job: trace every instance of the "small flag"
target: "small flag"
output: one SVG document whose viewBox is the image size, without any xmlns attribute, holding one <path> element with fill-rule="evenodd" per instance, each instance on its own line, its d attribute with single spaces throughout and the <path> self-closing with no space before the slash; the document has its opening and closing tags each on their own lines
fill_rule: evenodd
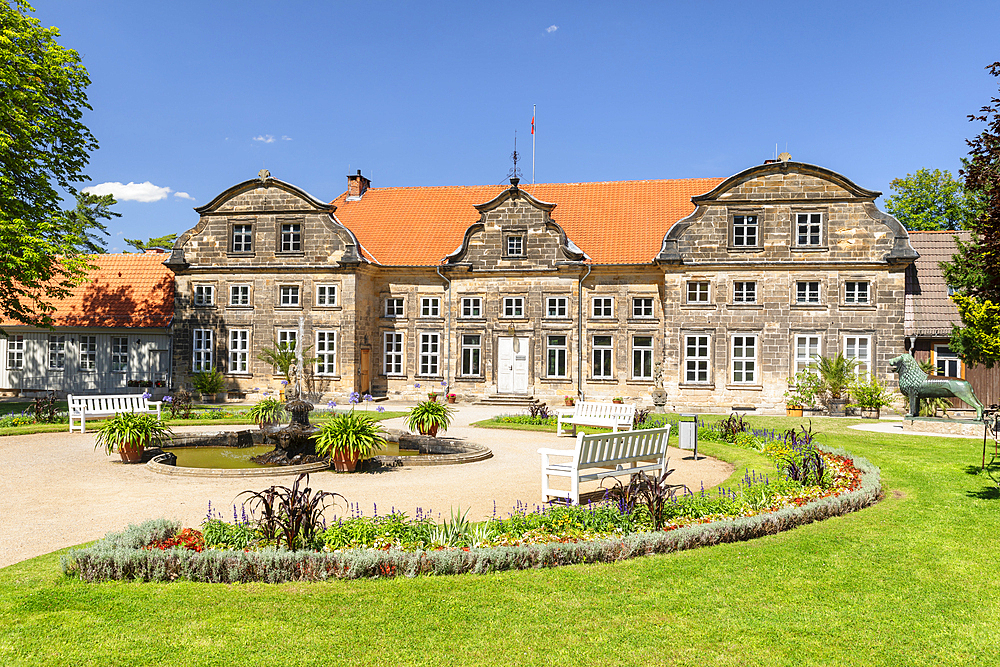
<svg viewBox="0 0 1000 667">
<path fill-rule="evenodd" d="M 535 127 L 535 119 L 534 114 L 531 120 L 531 130 L 530 134 L 534 135 Z"/>
</svg>

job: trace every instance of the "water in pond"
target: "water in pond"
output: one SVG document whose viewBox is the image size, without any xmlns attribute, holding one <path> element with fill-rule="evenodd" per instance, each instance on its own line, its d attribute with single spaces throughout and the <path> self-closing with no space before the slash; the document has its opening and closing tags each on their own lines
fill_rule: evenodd
<svg viewBox="0 0 1000 667">
<path fill-rule="evenodd" d="M 274 449 L 274 445 L 260 445 L 242 448 L 230 447 L 175 447 L 164 450 L 174 453 L 177 457 L 177 466 L 182 467 L 235 469 L 240 468 L 258 468 L 269 467 L 249 461 L 250 457 L 266 453 Z"/>
<path fill-rule="evenodd" d="M 419 451 L 411 449 L 400 449 L 397 442 L 386 442 L 385 446 L 377 451 L 374 455 L 409 456 L 414 456 L 419 455 Z"/>
</svg>

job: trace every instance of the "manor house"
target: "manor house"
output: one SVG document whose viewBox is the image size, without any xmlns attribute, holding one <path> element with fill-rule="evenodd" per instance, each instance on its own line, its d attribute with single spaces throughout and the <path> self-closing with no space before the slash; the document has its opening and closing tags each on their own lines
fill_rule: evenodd
<svg viewBox="0 0 1000 667">
<path fill-rule="evenodd" d="M 669 408 L 781 410 L 788 379 L 817 355 L 843 353 L 890 382 L 885 363 L 904 350 L 904 274 L 917 257 L 901 224 L 873 204 L 878 195 L 825 168 L 784 159 L 749 168 L 728 178 L 522 185 L 515 177 L 504 186 L 375 187 L 359 172 L 348 176 L 348 190 L 330 203 L 266 173 L 232 187 L 198 210 L 199 222 L 179 238 L 165 265 L 174 272 L 173 384 L 187 384 L 195 371 L 221 368 L 234 390 L 251 393 L 278 388 L 276 370 L 257 358 L 262 348 L 296 340 L 311 360 L 305 378 L 308 390 L 342 401 L 350 391 L 411 398 L 446 389 L 465 401 L 508 395 L 561 401 L 564 396 L 606 400 L 622 395 L 648 403 L 656 382 L 661 380 Z"/>
</svg>

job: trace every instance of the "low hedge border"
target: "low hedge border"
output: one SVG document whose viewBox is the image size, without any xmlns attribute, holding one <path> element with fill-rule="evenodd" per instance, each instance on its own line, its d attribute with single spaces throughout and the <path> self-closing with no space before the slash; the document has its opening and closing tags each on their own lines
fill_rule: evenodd
<svg viewBox="0 0 1000 667">
<path fill-rule="evenodd" d="M 136 548 L 175 533 L 181 526 L 163 519 L 153 520 L 119 533 L 111 533 L 93 546 L 72 550 L 62 557 L 63 573 L 91 582 L 110 580 L 174 581 L 178 579 L 210 583 L 314 581 L 382 577 L 484 573 L 586 563 L 607 563 L 648 555 L 749 540 L 862 509 L 878 502 L 883 496 L 879 469 L 864 458 L 854 457 L 842 450 L 827 450 L 833 454 L 849 458 L 861 472 L 861 486 L 845 493 L 766 514 L 688 526 L 670 531 L 635 533 L 620 539 L 507 547 L 420 551 L 358 549 L 339 552 L 292 551 L 272 549 L 245 552 L 213 550 L 197 552 L 179 548 L 165 550 Z"/>
</svg>

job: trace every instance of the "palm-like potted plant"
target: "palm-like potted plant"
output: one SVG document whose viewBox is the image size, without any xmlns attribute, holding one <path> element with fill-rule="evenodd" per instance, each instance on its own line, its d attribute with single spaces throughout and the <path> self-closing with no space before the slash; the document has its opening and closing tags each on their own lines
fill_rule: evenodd
<svg viewBox="0 0 1000 667">
<path fill-rule="evenodd" d="M 418 431 L 422 435 L 436 436 L 438 430 L 447 430 L 455 410 L 446 404 L 428 400 L 420 403 L 411 409 L 406 422 L 409 429 Z"/>
<path fill-rule="evenodd" d="M 205 401 L 209 402 L 213 400 L 220 402 L 224 402 L 225 398 L 225 378 L 221 372 L 217 369 L 212 369 L 208 371 L 203 371 L 195 374 L 192 380 L 194 387 L 202 394 Z M 221 394 L 222 401 L 219 400 Z"/>
<path fill-rule="evenodd" d="M 108 455 L 118 451 L 124 463 L 140 462 L 146 446 L 161 445 L 170 439 L 172 433 L 163 421 L 150 414 L 125 412 L 117 414 L 112 418 L 101 424 L 96 433 L 95 449 L 103 447 Z"/>
<path fill-rule="evenodd" d="M 891 397 L 884 387 L 873 374 L 867 377 L 859 378 L 850 388 L 850 394 L 855 404 L 860 408 L 862 418 L 871 419 L 879 419 L 881 407 L 892 405 Z"/>
<path fill-rule="evenodd" d="M 256 403 L 248 412 L 248 417 L 262 429 L 268 425 L 279 423 L 287 417 L 287 413 L 281 401 L 276 398 L 264 398 Z"/>
<path fill-rule="evenodd" d="M 817 374 L 808 367 L 799 371 L 789 382 L 789 387 L 784 394 L 787 416 L 802 417 L 804 408 L 814 408 L 818 396 L 822 391 L 821 380 Z"/>
<path fill-rule="evenodd" d="M 358 461 L 369 458 L 377 451 L 383 448 L 386 442 L 380 425 L 368 414 L 352 410 L 344 413 L 337 413 L 326 422 L 315 436 L 317 455 L 330 457 L 336 471 L 345 472 L 353 472 L 356 468 Z"/>
<path fill-rule="evenodd" d="M 822 391 L 826 396 L 826 403 L 829 410 L 830 416 L 844 416 L 844 412 L 850 387 L 856 379 L 856 369 L 859 363 L 856 359 L 845 357 L 841 352 L 833 357 L 819 357 L 807 367 L 820 377 Z"/>
</svg>

